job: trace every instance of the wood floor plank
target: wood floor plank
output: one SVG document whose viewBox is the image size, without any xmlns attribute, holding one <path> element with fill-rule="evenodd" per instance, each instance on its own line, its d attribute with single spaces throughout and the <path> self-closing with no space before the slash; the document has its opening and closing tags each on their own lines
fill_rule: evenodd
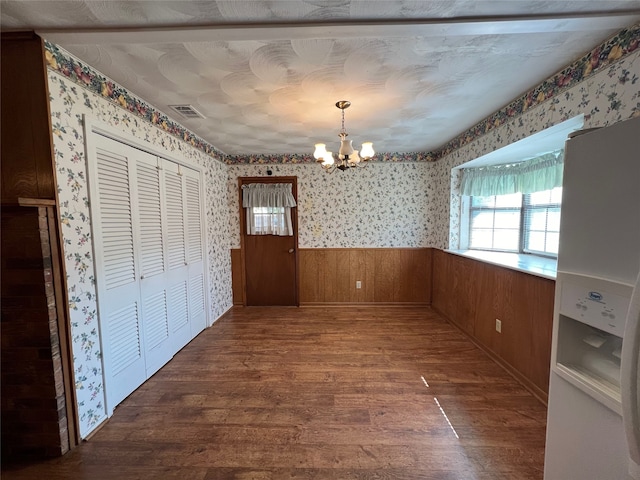
<svg viewBox="0 0 640 480">
<path fill-rule="evenodd" d="M 235 308 L 194 340 L 117 408 L 108 424 L 78 448 L 60 459 L 36 464 L 3 467 L 3 479 L 65 479 L 90 480 L 133 479 L 255 480 L 272 479 L 377 479 L 381 480 L 446 479 L 542 479 L 546 409 L 526 390 L 430 308 L 355 307 Z"/>
</svg>

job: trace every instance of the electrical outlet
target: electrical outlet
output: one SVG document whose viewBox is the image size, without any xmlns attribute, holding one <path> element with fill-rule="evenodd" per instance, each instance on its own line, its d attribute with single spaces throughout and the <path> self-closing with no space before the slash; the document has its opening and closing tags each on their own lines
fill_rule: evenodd
<svg viewBox="0 0 640 480">
<path fill-rule="evenodd" d="M 362 282 L 360 281 L 356 281 L 356 289 L 361 289 L 362 287 Z"/>
<path fill-rule="evenodd" d="M 498 333 L 501 333 L 502 323 L 502 321 L 496 318 L 495 321 L 495 328 Z"/>
</svg>

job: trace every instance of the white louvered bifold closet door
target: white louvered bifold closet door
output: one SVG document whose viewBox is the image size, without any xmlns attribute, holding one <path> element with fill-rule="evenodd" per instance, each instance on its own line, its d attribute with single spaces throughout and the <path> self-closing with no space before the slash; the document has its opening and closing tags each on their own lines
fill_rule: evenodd
<svg viewBox="0 0 640 480">
<path fill-rule="evenodd" d="M 202 184 L 200 175 L 197 171 L 190 169 L 184 169 L 184 175 L 185 179 L 187 231 L 187 254 L 189 289 L 189 311 L 191 334 L 193 338 L 206 327 L 204 267 L 204 243 L 203 239 L 204 231 L 202 216 Z"/>
<path fill-rule="evenodd" d="M 134 218 L 132 192 L 132 182 L 135 175 L 134 164 L 130 157 L 137 152 L 129 147 L 95 134 L 93 141 L 94 151 L 90 153 L 94 162 L 90 181 L 92 204 L 92 222 L 95 240 L 95 259 L 98 277 L 97 285 L 100 323 L 107 401 L 107 406 L 111 410 L 142 383 L 147 378 L 145 363 L 141 305 L 138 285 L 140 276 L 136 265 L 137 243 L 134 233 Z"/>
<path fill-rule="evenodd" d="M 109 415 L 118 404 L 168 361 L 207 325 L 206 278 L 204 268 L 203 197 L 201 172 L 145 152 L 93 132 L 88 145 L 91 208 L 95 242 L 98 301 L 98 315 L 102 337 L 107 411 Z"/>
<path fill-rule="evenodd" d="M 163 166 L 163 172 L 166 207 L 166 235 L 168 266 L 168 296 L 171 342 L 175 353 L 192 339 L 188 311 L 188 279 L 186 215 L 185 216 L 184 168 L 172 162 L 164 161 Z"/>
<path fill-rule="evenodd" d="M 166 285 L 165 242 L 162 224 L 164 205 L 161 184 L 161 172 L 160 161 L 157 157 L 141 151 L 136 158 L 136 176 L 137 220 L 136 224 L 140 240 L 140 288 L 142 304 L 145 346 L 145 355 L 147 376 L 150 376 L 171 359 L 175 351 L 172 345 L 169 324 L 168 299 Z"/>
</svg>

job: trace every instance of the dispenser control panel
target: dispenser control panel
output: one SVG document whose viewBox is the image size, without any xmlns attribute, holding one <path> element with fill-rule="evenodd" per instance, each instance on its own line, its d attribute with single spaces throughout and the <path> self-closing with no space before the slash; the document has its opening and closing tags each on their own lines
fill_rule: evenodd
<svg viewBox="0 0 640 480">
<path fill-rule="evenodd" d="M 561 300 L 561 313 L 596 328 L 615 335 L 619 337 L 623 336 L 624 328 L 630 300 L 628 296 L 622 295 L 603 289 L 603 282 L 596 281 L 588 285 L 566 281 L 562 283 Z"/>
</svg>

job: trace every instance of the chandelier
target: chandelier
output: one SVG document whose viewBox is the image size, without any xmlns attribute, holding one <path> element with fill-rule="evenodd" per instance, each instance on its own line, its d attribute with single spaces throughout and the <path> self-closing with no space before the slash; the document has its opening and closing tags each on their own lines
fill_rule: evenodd
<svg viewBox="0 0 640 480">
<path fill-rule="evenodd" d="M 342 114 L 342 127 L 339 136 L 341 140 L 337 159 L 334 159 L 332 152 L 326 150 L 326 145 L 322 143 L 315 144 L 314 157 L 318 163 L 320 163 L 324 170 L 330 173 L 337 169 L 344 171 L 350 168 L 363 167 L 367 161 L 371 159 L 375 154 L 372 146 L 372 142 L 363 142 L 360 152 L 354 149 L 352 145 L 352 140 L 347 140 L 348 134 L 345 129 L 345 109 L 351 105 L 350 101 L 343 100 L 336 103 L 336 107 L 340 109 Z"/>
</svg>

